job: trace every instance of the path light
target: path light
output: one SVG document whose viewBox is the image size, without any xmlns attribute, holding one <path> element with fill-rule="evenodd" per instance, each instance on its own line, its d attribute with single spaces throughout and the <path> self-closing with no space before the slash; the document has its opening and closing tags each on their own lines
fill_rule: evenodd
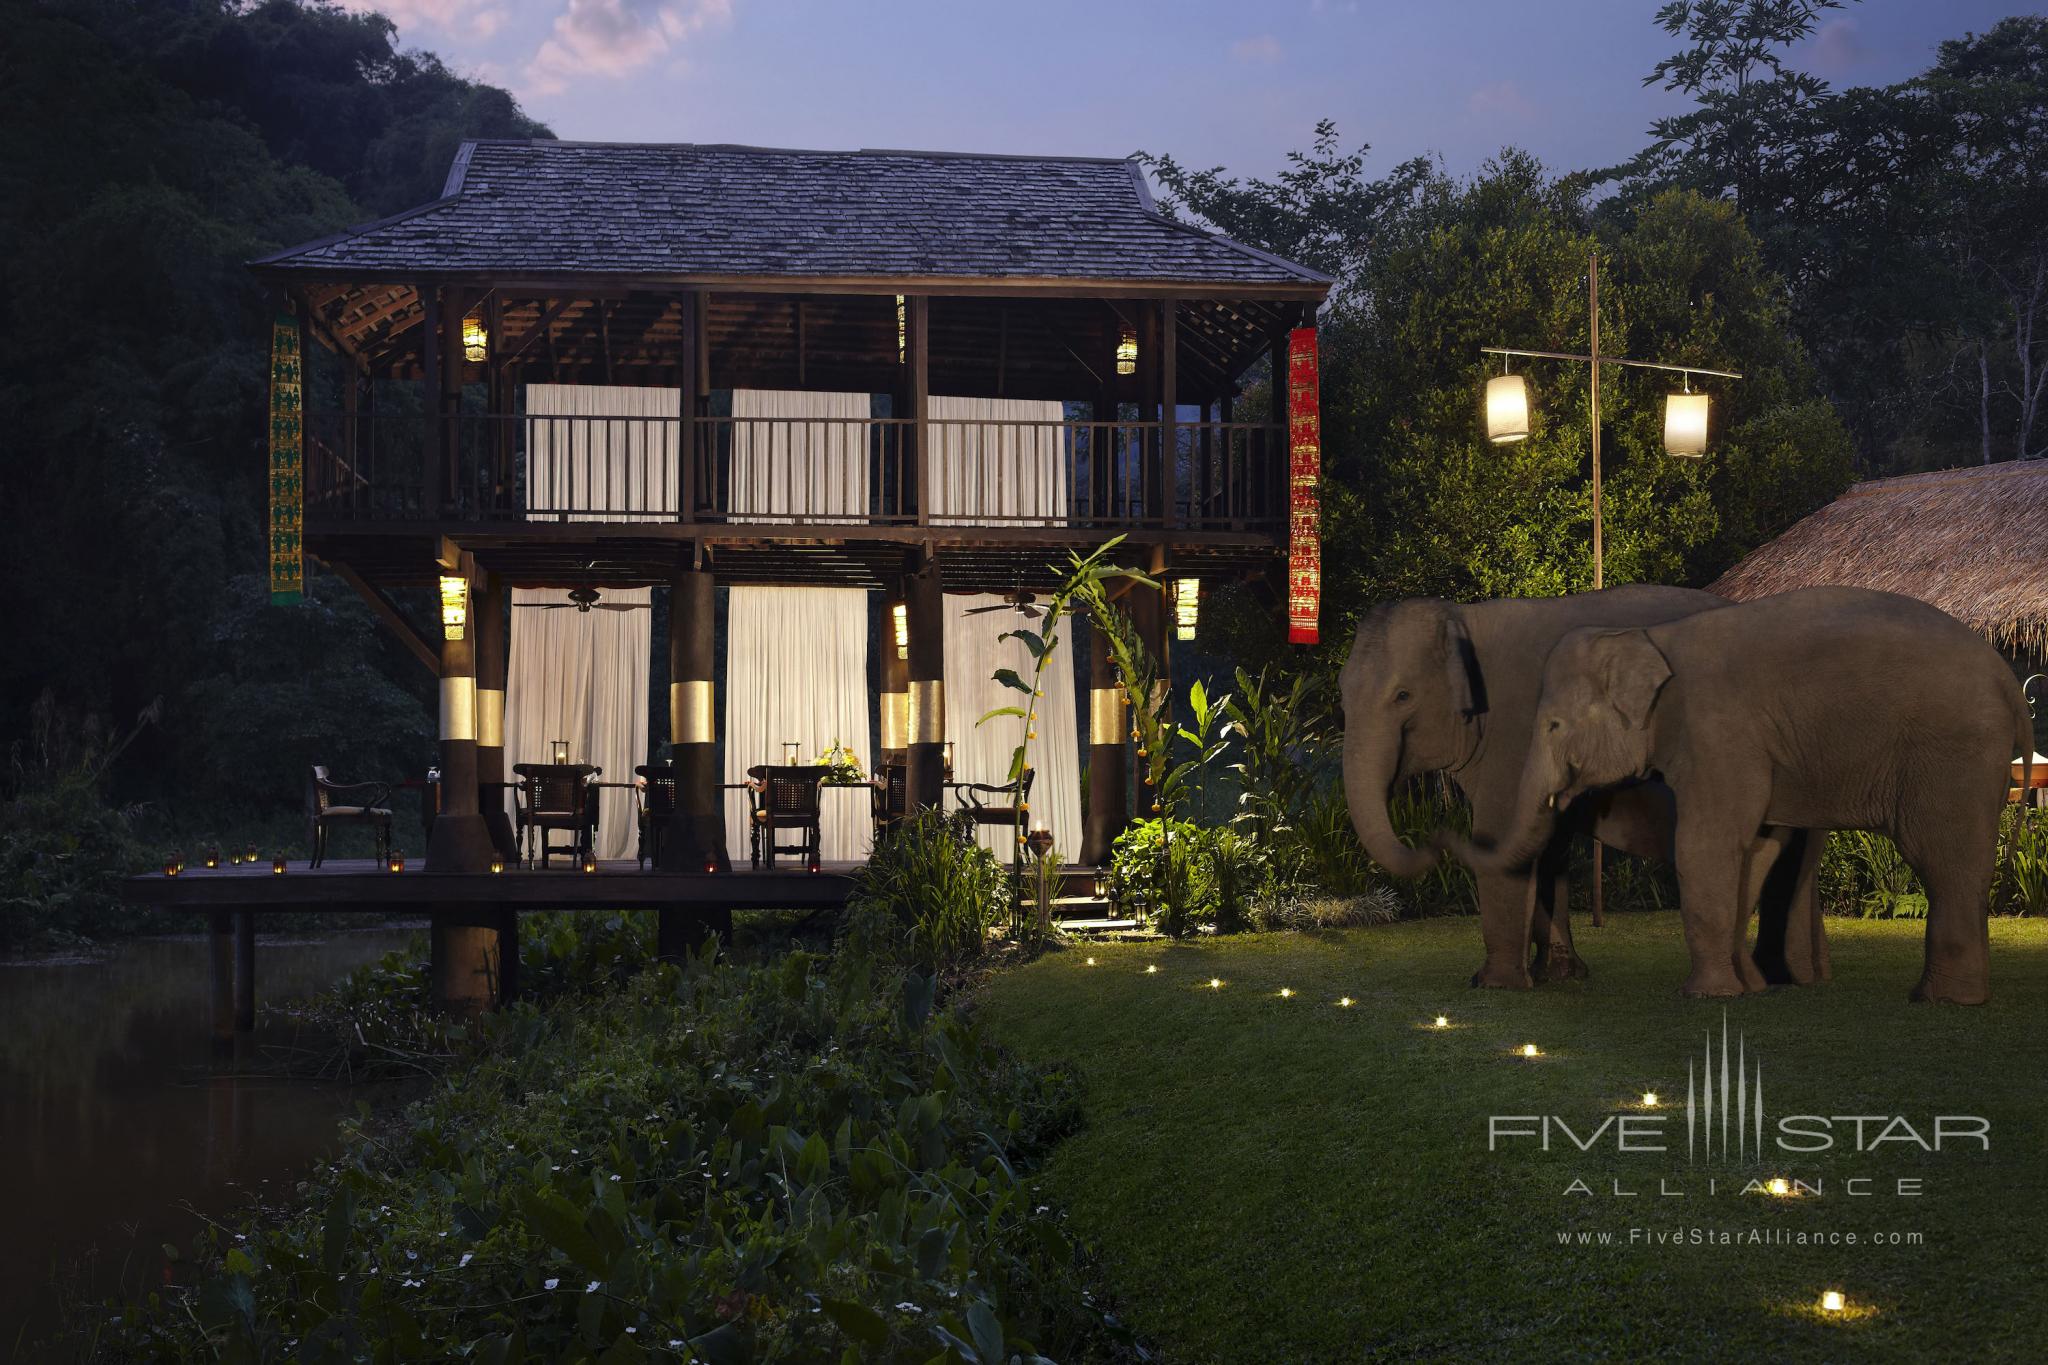
<svg viewBox="0 0 2048 1365">
<path fill-rule="evenodd" d="M 1783 1197 L 1788 1196 L 1792 1193 L 1790 1182 L 1785 1177 L 1774 1177 L 1767 1184 L 1766 1188 L 1771 1195 Z"/>
<path fill-rule="evenodd" d="M 1097 963 L 1096 957 L 1090 956 L 1085 959 L 1085 965 L 1092 967 L 1098 964 Z"/>
<path fill-rule="evenodd" d="M 1196 637 L 1199 613 L 1200 581 L 1194 577 L 1181 577 L 1174 582 L 1174 600 L 1176 639 L 1182 642 L 1193 641 Z"/>
<path fill-rule="evenodd" d="M 179 876 L 183 869 L 183 862 L 181 853 L 173 852 L 167 856 L 163 868 L 163 874 L 167 877 Z"/>
<path fill-rule="evenodd" d="M 1219 978 L 1211 977 L 1208 983 L 1209 987 L 1213 989 L 1219 989 L 1224 985 L 1223 981 Z"/>
<path fill-rule="evenodd" d="M 1353 1006 L 1354 1002 L 1351 997 L 1341 997 L 1338 1003 L 1340 1007 L 1347 1008 Z"/>
<path fill-rule="evenodd" d="M 1533 1043 L 1527 1043 L 1522 1046 L 1521 1055 L 1526 1058 L 1535 1058 L 1539 1056 L 1540 1052 L 1537 1046 Z"/>
<path fill-rule="evenodd" d="M 1284 999 L 1291 998 L 1294 993 L 1290 988 L 1282 987 L 1279 992 L 1279 996 Z"/>
<path fill-rule="evenodd" d="M 581 870 L 587 874 L 594 874 L 598 869 L 597 861 L 592 853 L 586 852 L 583 856 L 581 863 Z"/>
<path fill-rule="evenodd" d="M 1822 1294 L 1820 1305 L 1822 1311 L 1830 1313 L 1839 1313 L 1844 1311 L 1846 1307 L 1845 1297 L 1841 1291 L 1835 1290 L 1827 1290 Z"/>
<path fill-rule="evenodd" d="M 1449 1023 L 1447 1016 L 1440 1014 L 1434 1017 L 1433 1026 L 1440 1029 L 1448 1027 Z"/>
<path fill-rule="evenodd" d="M 1665 447 L 1669 455 L 1676 457 L 1697 458 L 1706 454 L 1709 400 L 1706 394 L 1695 394 L 1690 391 L 1688 373 L 1683 392 L 1668 395 L 1665 418 Z"/>
<path fill-rule="evenodd" d="M 203 856 L 203 865 L 209 869 L 217 869 L 220 861 L 220 853 L 218 847 L 208 847 Z"/>
<path fill-rule="evenodd" d="M 1156 964 L 1148 964 L 1145 969 L 1145 975 L 1157 974 L 1158 968 Z"/>
<path fill-rule="evenodd" d="M 1653 1091 L 1645 1091 L 1642 1096 L 1642 1104 L 1646 1107 L 1653 1108 L 1657 1106 L 1659 1101 L 1657 1093 Z"/>
<path fill-rule="evenodd" d="M 1494 444 L 1508 444 L 1526 439 L 1529 434 L 1529 408 L 1526 384 L 1522 376 L 1504 373 L 1488 380 L 1485 397 L 1487 436 Z"/>
</svg>

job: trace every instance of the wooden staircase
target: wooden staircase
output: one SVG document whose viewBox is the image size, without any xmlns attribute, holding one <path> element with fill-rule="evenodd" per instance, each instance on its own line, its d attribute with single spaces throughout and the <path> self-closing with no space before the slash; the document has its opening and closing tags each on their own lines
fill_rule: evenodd
<svg viewBox="0 0 2048 1365">
<path fill-rule="evenodd" d="M 1060 884 L 1052 904 L 1052 921 L 1064 933 L 1089 937 L 1127 936 L 1143 933 L 1143 925 L 1136 919 L 1120 916 L 1113 902 L 1097 888 L 1107 877 L 1103 869 L 1079 865 L 1066 865 L 1061 869 Z M 1027 870 L 1025 886 L 1020 890 L 1020 899 L 1027 907 L 1036 904 L 1030 874 Z"/>
</svg>

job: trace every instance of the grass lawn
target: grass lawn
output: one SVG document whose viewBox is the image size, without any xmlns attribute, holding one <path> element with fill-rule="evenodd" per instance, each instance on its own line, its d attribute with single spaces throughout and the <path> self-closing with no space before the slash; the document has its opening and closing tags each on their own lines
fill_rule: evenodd
<svg viewBox="0 0 2048 1365">
<path fill-rule="evenodd" d="M 1578 932 L 1591 980 L 1519 994 L 1464 988 L 1481 955 L 1476 920 L 1434 920 L 1346 932 L 1259 935 L 1180 946 L 1104 946 L 1059 952 L 993 981 L 980 1004 L 1001 1037 L 1031 1060 L 1068 1062 L 1084 1081 L 1086 1127 L 1057 1150 L 1045 1179 L 1103 1259 L 1107 1287 L 1139 1334 L 1176 1361 L 1400 1359 L 2043 1359 L 2048 1307 L 2040 1281 L 2048 1216 L 2048 921 L 1993 920 L 1994 1002 L 1978 1010 L 1907 1005 L 1922 960 L 1919 924 L 1830 920 L 1834 981 L 1725 1003 L 1729 1035 L 1763 1071 L 1767 1159 L 1688 1160 L 1684 1111 L 1688 1066 L 1721 1031 L 1725 1004 L 1678 997 L 1686 965 L 1675 915 L 1636 913 Z M 1836 1122 L 1834 1150 L 1801 1156 L 1776 1149 L 1780 1115 L 1901 1115 L 1930 1139 L 1935 1115 L 1979 1115 L 1991 1120 L 1991 1150 L 1951 1144 L 1937 1155 L 1896 1140 L 1857 1154 L 1853 1125 Z M 1663 1100 L 1667 1151 L 1616 1153 L 1612 1132 L 1583 1154 L 1553 1127 L 1550 1152 L 1523 1138 L 1489 1151 L 1489 1115 L 1558 1115 L 1582 1138 L 1611 1115 L 1640 1114 L 1643 1090 Z M 1648 1235 L 1808 1234 L 1808 1244 L 1649 1244 L 1644 1235 Z M 1779 1175 L 1822 1184 L 1819 1197 L 1736 1193 L 1745 1180 Z M 1817 1311 L 1828 1288 L 1847 1294 L 1845 1314 Z M 1875 1236 L 1916 1233 L 1920 1244 L 1874 1245 Z M 1900 1179 L 1922 1181 L 1918 1197 L 1897 1193 Z"/>
</svg>

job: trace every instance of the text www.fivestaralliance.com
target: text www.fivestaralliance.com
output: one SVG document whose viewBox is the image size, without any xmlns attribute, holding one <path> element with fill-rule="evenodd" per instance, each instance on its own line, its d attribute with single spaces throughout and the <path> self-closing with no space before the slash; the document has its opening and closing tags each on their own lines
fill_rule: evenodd
<svg viewBox="0 0 2048 1365">
<path fill-rule="evenodd" d="M 1558 1231 L 1554 1234 L 1557 1244 L 1565 1246 L 1648 1248 L 1667 1247 L 1866 1246 L 1922 1246 L 1925 1235 L 1919 1231 L 1878 1230 L 1865 1232 L 1849 1231 L 1809 1231 L 1775 1228 L 1688 1225 L 1672 1228 L 1631 1227 L 1624 1232 L 1601 1230 Z"/>
</svg>

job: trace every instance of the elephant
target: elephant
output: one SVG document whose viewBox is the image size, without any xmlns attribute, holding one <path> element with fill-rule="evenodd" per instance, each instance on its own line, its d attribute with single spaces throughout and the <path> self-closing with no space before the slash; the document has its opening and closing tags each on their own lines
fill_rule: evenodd
<svg viewBox="0 0 2048 1365">
<path fill-rule="evenodd" d="M 1577 627 L 1643 627 L 1728 607 L 1725 599 L 1693 590 L 1639 585 L 1555 598 L 1507 599 L 1462 605 L 1436 599 L 1413 599 L 1377 606 L 1360 621 L 1339 690 L 1344 714 L 1343 781 L 1356 833 L 1373 860 L 1397 876 L 1419 876 L 1438 862 L 1438 850 L 1411 848 L 1394 834 L 1387 803 L 1398 784 L 1419 774 L 1441 772 L 1455 781 L 1471 806 L 1474 833 L 1481 838 L 1513 829 L 1523 759 L 1529 743 L 1543 663 L 1558 640 Z M 1574 806 L 1539 853 L 1516 867 L 1474 866 L 1485 956 L 1472 985 L 1521 989 L 1531 985 L 1530 944 L 1534 941 L 1537 971 L 1550 980 L 1585 974 L 1570 934 L 1565 868 L 1572 834 L 1593 834 L 1623 851 L 1669 860 L 1670 792 L 1652 781 L 1592 795 Z M 1759 937 L 1758 966 L 1770 979 L 1805 983 L 1828 974 L 1826 947 L 1811 893 L 1818 841 L 1781 862 Z M 1788 849 L 1799 841 L 1788 836 L 1776 845 Z"/>
<path fill-rule="evenodd" d="M 1583 627 L 1562 638 L 1547 660 L 1523 768 L 1515 832 L 1494 851 L 1466 850 L 1482 865 L 1515 867 L 1540 854 L 1553 840 L 1556 812 L 1611 784 L 1659 778 L 1675 799 L 1674 846 L 1690 972 L 1682 989 L 1691 996 L 1730 996 L 1766 985 L 1741 943 L 1758 876 L 1756 831 L 1859 829 L 1887 833 L 1928 890 L 1924 970 L 1909 999 L 1975 1005 L 1989 998 L 1988 898 L 2014 749 L 2031 756 L 2031 720 L 2016 677 L 1989 643 L 1938 609 L 1909 597 L 1861 588 L 1806 588 L 1644 627 Z"/>
</svg>

